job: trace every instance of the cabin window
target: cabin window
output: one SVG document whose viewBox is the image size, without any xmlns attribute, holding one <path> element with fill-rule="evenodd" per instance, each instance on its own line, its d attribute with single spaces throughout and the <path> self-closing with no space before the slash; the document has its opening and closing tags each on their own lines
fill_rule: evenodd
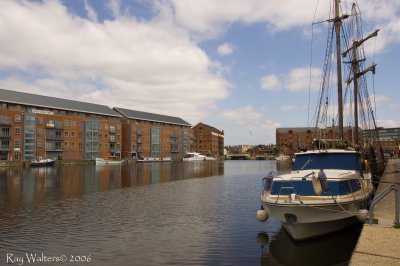
<svg viewBox="0 0 400 266">
<path fill-rule="evenodd" d="M 301 196 L 316 196 L 311 180 L 307 180 L 305 181 L 301 180 L 297 181 L 277 181 L 275 180 L 272 185 L 271 194 L 276 195 L 289 195 L 295 193 Z M 350 194 L 357 191 L 361 189 L 360 183 L 355 179 L 350 180 L 336 181 L 328 181 L 329 190 L 322 193 L 321 196 L 330 196 L 345 195 Z"/>
</svg>

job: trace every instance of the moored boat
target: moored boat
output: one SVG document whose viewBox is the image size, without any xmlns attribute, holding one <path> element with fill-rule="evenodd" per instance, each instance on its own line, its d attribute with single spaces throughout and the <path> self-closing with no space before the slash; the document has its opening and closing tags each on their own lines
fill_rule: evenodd
<svg viewBox="0 0 400 266">
<path fill-rule="evenodd" d="M 210 161 L 217 160 L 216 158 L 208 156 L 203 155 L 197 152 L 188 152 L 187 154 L 186 152 L 183 158 L 183 161 Z"/>
<path fill-rule="evenodd" d="M 136 160 L 138 161 L 136 162 L 170 162 L 172 161 L 171 157 L 144 157 Z"/>
<path fill-rule="evenodd" d="M 29 162 L 29 166 L 32 167 L 40 167 L 53 166 L 55 162 L 55 160 L 51 159 L 47 159 L 37 158 L 39 159 Z"/>
<path fill-rule="evenodd" d="M 337 231 L 359 222 L 366 218 L 367 209 L 374 192 L 371 180 L 371 172 L 363 173 L 359 153 L 353 150 L 339 149 L 331 149 L 327 150 L 315 150 L 296 154 L 296 160 L 291 173 L 278 175 L 268 175 L 264 180 L 264 186 L 261 198 L 263 208 L 268 211 L 270 215 L 281 221 L 287 232 L 296 240 L 303 240 Z"/>
<path fill-rule="evenodd" d="M 106 159 L 100 158 L 96 158 L 96 165 L 118 165 L 122 164 L 124 160 L 123 160 L 116 158 L 110 158 Z"/>
</svg>

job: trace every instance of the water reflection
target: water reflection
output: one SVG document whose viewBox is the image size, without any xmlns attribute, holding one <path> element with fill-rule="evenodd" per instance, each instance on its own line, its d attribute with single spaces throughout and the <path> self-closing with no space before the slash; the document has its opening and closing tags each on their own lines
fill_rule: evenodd
<svg viewBox="0 0 400 266">
<path fill-rule="evenodd" d="M 189 178 L 195 178 L 222 175 L 224 174 L 224 165 L 220 162 L 212 162 L 186 163 L 178 162 L 176 163 L 153 163 L 122 165 L 106 165 L 102 166 L 90 165 L 62 165 L 58 167 L 30 168 L 26 169 L 20 168 L 16 168 L 0 169 L 0 207 L 4 210 L 14 210 L 22 206 L 28 202 L 34 202 L 40 205 L 46 198 L 52 200 L 71 197 L 79 197 L 84 194 L 126 187 L 133 187 L 166 182 L 181 180 Z"/>
<path fill-rule="evenodd" d="M 358 224 L 344 230 L 331 235 L 311 240 L 301 242 L 297 242 L 292 239 L 285 230 L 281 230 L 275 237 L 275 239 L 271 240 L 267 232 L 260 232 L 257 236 L 257 241 L 262 249 L 261 260 L 261 265 L 340 265 L 348 265 L 362 229 L 362 224 Z"/>
</svg>

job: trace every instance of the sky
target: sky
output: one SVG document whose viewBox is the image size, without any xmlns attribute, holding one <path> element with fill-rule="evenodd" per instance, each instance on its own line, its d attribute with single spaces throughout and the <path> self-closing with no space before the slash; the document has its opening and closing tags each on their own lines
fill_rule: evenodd
<svg viewBox="0 0 400 266">
<path fill-rule="evenodd" d="M 0 88 L 99 104 L 179 117 L 193 125 L 203 122 L 225 132 L 225 145 L 254 145 L 275 143 L 275 129 L 282 127 L 308 127 L 317 102 L 326 44 L 326 23 L 318 23 L 328 19 L 331 1 L 323 0 L 150 0 L 0 0 Z M 400 127 L 400 92 L 398 83 L 400 55 L 400 0 L 358 0 L 363 17 L 368 22 L 365 30 L 380 29 L 378 37 L 370 40 L 367 49 L 371 62 L 377 64 L 377 71 L 373 78 L 370 95 L 375 103 L 375 115 L 379 127 Z"/>
</svg>

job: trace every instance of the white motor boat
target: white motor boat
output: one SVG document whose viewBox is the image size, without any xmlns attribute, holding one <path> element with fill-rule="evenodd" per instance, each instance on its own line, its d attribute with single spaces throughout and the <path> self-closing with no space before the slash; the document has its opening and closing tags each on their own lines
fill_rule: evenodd
<svg viewBox="0 0 400 266">
<path fill-rule="evenodd" d="M 123 160 L 115 158 L 104 159 L 102 158 L 96 158 L 96 165 L 119 165 L 123 163 Z"/>
<path fill-rule="evenodd" d="M 216 158 L 208 156 L 206 156 L 196 152 L 189 152 L 184 155 L 183 161 L 204 161 L 217 160 Z"/>
<path fill-rule="evenodd" d="M 373 195 L 374 190 L 372 185 L 370 173 L 362 173 L 362 167 L 360 163 L 360 154 L 353 150 L 316 150 L 296 154 L 296 160 L 291 173 L 279 175 L 271 173 L 264 178 L 264 186 L 261 198 L 263 209 L 267 211 L 269 215 L 281 221 L 287 232 L 296 240 L 303 240 L 338 231 L 361 221 L 366 218 L 368 206 Z"/>
</svg>

